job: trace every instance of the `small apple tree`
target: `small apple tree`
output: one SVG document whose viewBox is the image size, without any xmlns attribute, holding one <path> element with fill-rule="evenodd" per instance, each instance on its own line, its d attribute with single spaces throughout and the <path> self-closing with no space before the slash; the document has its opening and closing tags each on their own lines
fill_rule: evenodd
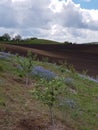
<svg viewBox="0 0 98 130">
<path fill-rule="evenodd" d="M 27 87 L 29 84 L 29 82 L 31 75 L 34 64 L 33 65 L 33 60 L 31 52 L 28 52 L 27 57 L 21 57 L 18 55 L 17 54 L 14 58 L 13 56 L 14 60 L 15 61 L 16 61 L 17 66 L 17 70 L 19 74 L 23 77 L 25 77 L 25 82 Z"/>
<path fill-rule="evenodd" d="M 50 115 L 50 119 L 52 127 L 52 130 L 54 129 L 54 117 L 53 108 L 56 104 L 57 102 L 58 104 L 59 97 L 62 93 L 65 88 L 65 86 L 62 81 L 63 80 L 57 77 L 55 77 L 55 78 L 49 81 L 42 79 L 39 81 L 40 82 L 36 84 L 34 90 L 33 88 L 32 93 L 33 97 L 42 102 L 43 104 L 48 106 Z"/>
</svg>

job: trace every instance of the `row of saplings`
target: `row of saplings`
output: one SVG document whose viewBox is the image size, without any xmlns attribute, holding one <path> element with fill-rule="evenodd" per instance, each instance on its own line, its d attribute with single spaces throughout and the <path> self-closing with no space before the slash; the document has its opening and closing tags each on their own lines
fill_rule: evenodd
<svg viewBox="0 0 98 130">
<path fill-rule="evenodd" d="M 50 119 L 51 123 L 51 130 L 54 130 L 55 125 L 54 120 L 54 114 L 53 109 L 56 105 L 61 111 L 62 109 L 65 114 L 65 111 L 66 107 L 70 106 L 70 108 L 74 108 L 75 106 L 74 102 L 71 100 L 65 100 L 65 93 L 67 93 L 67 87 L 64 81 L 66 79 L 62 76 L 63 77 L 56 76 L 58 75 L 52 76 L 50 75 L 54 73 L 49 72 L 51 73 L 46 72 L 45 75 L 46 76 L 41 76 L 40 73 L 40 71 L 38 71 L 37 74 L 33 75 L 38 79 L 36 84 L 34 86 L 33 90 L 31 92 L 34 98 L 41 101 L 44 104 L 48 106 L 49 110 Z M 32 76 L 32 68 L 34 68 L 34 61 L 36 58 L 36 56 L 31 57 L 33 56 L 32 55 L 30 52 L 27 54 L 27 58 L 24 58 L 17 55 L 13 57 L 14 63 L 18 64 L 17 65 L 17 71 L 21 76 L 25 78 L 25 82 L 26 88 L 29 84 L 29 82 Z M 49 76 L 49 78 L 44 78 L 48 76 Z"/>
</svg>

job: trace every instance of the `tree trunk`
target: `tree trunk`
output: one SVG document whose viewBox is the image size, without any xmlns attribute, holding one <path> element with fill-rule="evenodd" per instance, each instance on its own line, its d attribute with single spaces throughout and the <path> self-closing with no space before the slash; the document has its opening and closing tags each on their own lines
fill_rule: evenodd
<svg viewBox="0 0 98 130">
<path fill-rule="evenodd" d="M 54 116 L 52 108 L 52 106 L 49 107 L 50 118 L 51 126 L 51 130 L 54 130 L 55 127 L 54 122 Z"/>
<path fill-rule="evenodd" d="M 29 75 L 27 73 L 26 78 L 26 88 L 29 84 Z"/>
</svg>

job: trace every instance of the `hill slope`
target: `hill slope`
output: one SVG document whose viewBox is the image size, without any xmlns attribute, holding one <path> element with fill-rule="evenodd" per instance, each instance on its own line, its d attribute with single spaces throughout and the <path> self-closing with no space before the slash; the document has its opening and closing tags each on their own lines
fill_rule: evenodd
<svg viewBox="0 0 98 130">
<path fill-rule="evenodd" d="M 0 130 L 30 130 L 49 130 L 50 128 L 49 115 L 47 106 L 42 105 L 41 103 L 33 98 L 30 92 L 34 87 L 34 86 L 38 81 L 39 83 L 39 78 L 34 77 L 30 79 L 30 83 L 27 88 L 25 85 L 25 80 L 21 76 L 17 75 L 17 67 L 13 59 L 5 58 L 5 54 L 0 56 Z M 65 82 L 66 92 L 64 92 L 64 97 L 66 102 L 68 103 L 72 103 L 68 105 L 70 106 L 64 106 L 63 105 L 64 109 L 60 105 L 60 109 L 56 106 L 54 107 L 56 128 L 55 130 L 97 130 L 98 126 L 98 84 L 95 82 L 82 75 L 80 76 L 77 74 L 73 68 L 66 68 L 66 66 L 59 66 L 45 62 L 33 61 L 34 65 L 43 67 L 46 70 L 48 70 L 55 73 L 59 77 L 63 77 L 65 78 Z"/>
</svg>

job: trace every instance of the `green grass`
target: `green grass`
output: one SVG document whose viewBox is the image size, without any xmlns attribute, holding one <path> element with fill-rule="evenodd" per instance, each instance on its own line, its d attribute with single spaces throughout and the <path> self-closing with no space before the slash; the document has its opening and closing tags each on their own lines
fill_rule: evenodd
<svg viewBox="0 0 98 130">
<path fill-rule="evenodd" d="M 40 39 L 36 39 L 32 40 L 26 40 L 22 41 L 25 43 L 32 44 L 57 44 L 58 43 L 59 45 L 59 42 L 54 41 L 50 40 Z"/>
<path fill-rule="evenodd" d="M 0 41 L 1 44 L 7 44 L 5 43 L 10 44 L 16 44 L 14 43 L 18 44 L 22 44 L 20 43 L 25 44 L 60 44 L 60 42 L 50 40 L 44 39 L 24 39 L 26 40 L 17 41 L 19 42 L 15 41 Z"/>
<path fill-rule="evenodd" d="M 74 130 L 97 130 L 98 128 L 98 83 L 96 83 L 87 79 L 82 79 L 81 76 L 80 78 L 76 72 L 73 73 L 65 70 L 68 68 L 61 68 L 63 67 L 57 65 L 44 62 L 33 61 L 35 65 L 42 66 L 46 69 L 50 70 L 56 73 L 59 77 L 63 77 L 72 79 L 72 83 L 67 84 L 65 83 L 66 89 L 67 87 L 66 92 L 63 93 L 65 99 L 70 99 L 76 102 L 76 106 L 73 110 L 65 106 L 61 107 L 61 112 L 55 105 L 55 108 L 54 108 L 56 120 L 62 121 L 64 125 L 68 126 Z M 31 78 L 31 84 L 26 89 L 24 79 L 18 76 L 16 72 L 17 72 L 16 68 L 13 62 L 12 61 L 0 59 L 0 114 L 4 114 L 4 115 L 0 121 L 0 130 L 8 130 L 12 129 L 16 124 L 17 127 L 17 122 L 19 122 L 21 118 L 22 119 L 28 118 L 27 117 L 29 113 L 29 117 L 35 118 L 37 116 L 42 118 L 40 119 L 46 118 L 47 121 L 47 119 L 48 111 L 46 106 L 44 106 L 37 101 L 33 99 L 31 93 L 29 92 L 33 89 L 35 82 L 36 84 L 38 80 L 33 78 L 32 80 Z M 62 74 L 62 69 L 64 70 Z"/>
</svg>

